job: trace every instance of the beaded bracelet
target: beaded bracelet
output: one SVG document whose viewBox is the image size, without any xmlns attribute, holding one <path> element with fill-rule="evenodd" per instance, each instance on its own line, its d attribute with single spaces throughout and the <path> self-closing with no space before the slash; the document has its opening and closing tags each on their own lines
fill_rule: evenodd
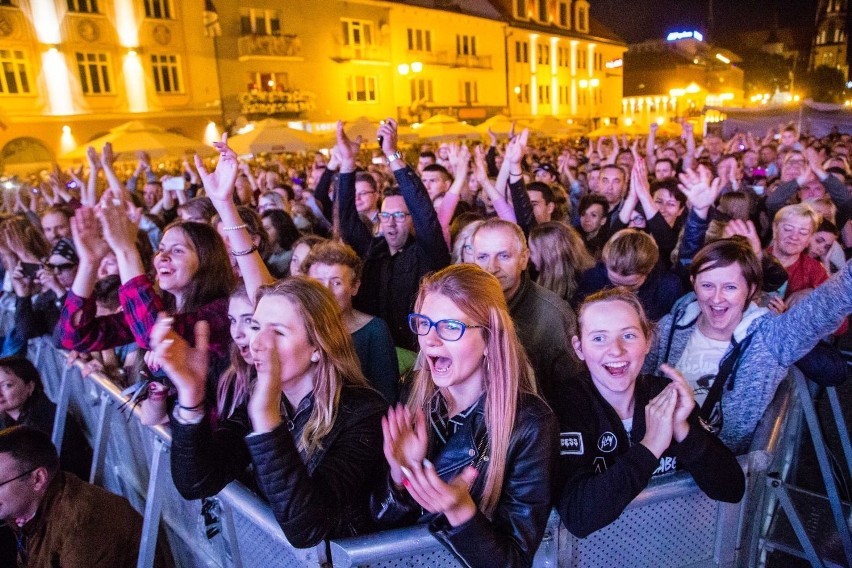
<svg viewBox="0 0 852 568">
<path fill-rule="evenodd" d="M 249 225 L 245 224 L 241 224 L 236 226 L 228 227 L 221 227 L 222 232 L 223 231 L 231 231 L 243 229 L 247 229 Z"/>
<path fill-rule="evenodd" d="M 240 251 L 232 250 L 231 253 L 234 256 L 243 256 L 248 255 L 258 250 L 257 246 L 253 245 L 250 248 L 243 251 Z"/>
</svg>

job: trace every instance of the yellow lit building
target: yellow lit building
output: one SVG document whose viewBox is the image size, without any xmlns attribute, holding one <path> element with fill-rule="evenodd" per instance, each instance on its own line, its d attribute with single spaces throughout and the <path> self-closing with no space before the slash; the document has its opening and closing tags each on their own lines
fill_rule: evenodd
<svg viewBox="0 0 852 568">
<path fill-rule="evenodd" d="M 6 71 L 0 80 L 0 106 L 3 116 L 0 132 L 0 159 L 8 170 L 14 170 L 16 163 L 51 162 L 63 153 L 102 134 L 121 123 L 133 120 L 154 124 L 201 141 L 207 123 L 220 117 L 218 85 L 212 40 L 204 36 L 201 20 L 202 4 L 168 0 L 0 0 L 0 63 Z"/>
<path fill-rule="evenodd" d="M 451 114 L 462 120 L 481 121 L 500 112 L 520 117 L 550 115 L 586 121 L 603 117 L 618 119 L 621 101 L 621 69 L 616 65 L 627 46 L 615 35 L 590 17 L 588 1 L 580 0 L 554 2 L 531 0 L 469 0 L 463 3 L 440 0 L 287 0 L 252 0 L 248 6 L 222 2 L 218 7 L 224 35 L 216 39 L 226 122 L 238 126 L 268 116 L 302 123 L 308 129 L 327 130 L 336 119 L 350 120 L 364 116 L 377 120 L 391 115 L 405 122 L 417 122 L 437 113 Z M 534 11 L 534 16 L 518 18 L 513 10 L 519 6 Z"/>
<path fill-rule="evenodd" d="M 576 120 L 593 128 L 604 122 L 617 121 L 621 110 L 622 86 L 622 57 L 626 49 L 625 42 L 589 15 L 589 2 L 582 0 L 500 0 L 500 5 L 509 24 L 507 35 L 509 106 L 512 115 L 533 117 L 547 115 Z"/>
</svg>

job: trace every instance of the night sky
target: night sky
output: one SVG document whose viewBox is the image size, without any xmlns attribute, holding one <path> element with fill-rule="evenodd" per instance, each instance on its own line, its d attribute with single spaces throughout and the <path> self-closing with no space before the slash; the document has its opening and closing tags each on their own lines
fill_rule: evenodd
<svg viewBox="0 0 852 568">
<path fill-rule="evenodd" d="M 590 0 L 591 14 L 622 37 L 629 43 L 662 38 L 670 31 L 696 29 L 706 31 L 709 0 Z M 818 0 L 712 0 L 714 7 L 714 27 L 718 32 L 769 29 L 772 24 L 772 7 L 777 6 L 779 27 L 798 26 L 813 28 Z"/>
</svg>

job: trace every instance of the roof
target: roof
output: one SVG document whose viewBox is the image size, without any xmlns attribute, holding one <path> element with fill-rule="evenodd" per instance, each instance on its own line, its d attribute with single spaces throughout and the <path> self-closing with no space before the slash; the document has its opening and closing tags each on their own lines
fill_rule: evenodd
<svg viewBox="0 0 852 568">
<path fill-rule="evenodd" d="M 489 0 L 386 0 L 392 3 L 401 4 L 425 8 L 434 9 L 479 17 L 501 21 L 504 19 L 502 14 Z"/>
</svg>

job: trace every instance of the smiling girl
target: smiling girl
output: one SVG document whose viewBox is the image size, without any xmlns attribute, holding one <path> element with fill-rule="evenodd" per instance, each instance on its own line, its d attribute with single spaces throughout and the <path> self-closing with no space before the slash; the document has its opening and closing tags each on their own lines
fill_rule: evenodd
<svg viewBox="0 0 852 568">
<path fill-rule="evenodd" d="M 562 490 L 555 507 L 573 535 L 584 537 L 616 520 L 629 503 L 646 487 L 652 476 L 672 472 L 682 466 L 692 474 L 700 488 L 712 499 L 738 502 L 744 493 L 744 476 L 734 456 L 719 440 L 700 425 L 692 390 L 682 375 L 667 365 L 660 370 L 670 379 L 640 374 L 646 356 L 652 346 L 653 332 L 638 298 L 624 288 L 606 289 L 588 297 L 579 310 L 579 335 L 572 339 L 577 356 L 586 363 L 588 373 L 568 381 L 555 400 L 555 409 L 561 425 L 558 485 Z"/>
</svg>

